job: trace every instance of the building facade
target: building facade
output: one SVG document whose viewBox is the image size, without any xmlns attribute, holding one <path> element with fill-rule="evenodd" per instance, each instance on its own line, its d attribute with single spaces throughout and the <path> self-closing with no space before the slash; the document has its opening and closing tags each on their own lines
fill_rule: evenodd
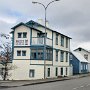
<svg viewBox="0 0 90 90">
<path fill-rule="evenodd" d="M 73 51 L 80 53 L 88 62 L 88 72 L 90 72 L 90 51 L 80 47 L 76 49 Z"/>
<path fill-rule="evenodd" d="M 32 21 L 30 21 L 26 23 L 20 23 L 12 28 L 14 30 L 10 33 L 12 33 L 13 39 L 13 45 L 12 43 L 13 51 L 13 65 L 15 65 L 18 67 L 14 70 L 10 72 L 12 72 L 12 76 L 9 78 L 12 80 L 23 80 L 40 79 L 49 78 L 61 76 L 68 76 L 72 75 L 72 69 L 70 65 L 69 58 L 70 44 L 70 40 L 71 38 L 60 33 L 56 31 L 52 30 L 48 28 L 46 28 L 46 43 L 45 47 L 44 46 L 45 27 L 42 25 L 38 23 L 31 20 Z M 43 56 L 46 55 L 45 57 Z M 46 47 L 46 49 L 43 48 L 45 48 Z"/>
</svg>

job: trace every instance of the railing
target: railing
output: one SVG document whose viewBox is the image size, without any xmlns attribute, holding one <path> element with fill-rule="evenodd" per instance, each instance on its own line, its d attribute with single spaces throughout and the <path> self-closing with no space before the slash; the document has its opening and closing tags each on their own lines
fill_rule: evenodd
<svg viewBox="0 0 90 90">
<path fill-rule="evenodd" d="M 28 40 L 16 40 L 16 45 L 28 45 Z"/>
<path fill-rule="evenodd" d="M 32 45 L 44 45 L 44 37 L 32 37 Z M 52 39 L 48 38 L 46 38 L 46 45 L 51 46 L 52 46 Z"/>
</svg>

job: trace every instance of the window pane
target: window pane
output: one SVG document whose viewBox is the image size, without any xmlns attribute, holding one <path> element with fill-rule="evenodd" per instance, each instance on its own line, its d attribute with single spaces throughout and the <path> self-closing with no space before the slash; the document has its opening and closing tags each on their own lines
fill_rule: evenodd
<svg viewBox="0 0 90 90">
<path fill-rule="evenodd" d="M 87 61 L 88 59 L 88 54 L 84 54 L 84 57 Z"/>
<path fill-rule="evenodd" d="M 66 76 L 68 73 L 68 68 L 66 66 Z"/>
<path fill-rule="evenodd" d="M 21 51 L 17 51 L 17 56 L 21 56 Z"/>
<path fill-rule="evenodd" d="M 64 60 L 64 53 L 65 52 L 61 51 L 61 62 L 65 61 Z"/>
<path fill-rule="evenodd" d="M 43 60 L 44 57 L 43 52 L 43 47 L 42 49 L 36 48 L 37 49 L 32 49 L 31 52 L 31 59 L 33 59 L 36 60 L 34 59 L 39 60 Z"/>
<path fill-rule="evenodd" d="M 52 49 L 47 49 L 46 52 L 46 59 L 51 61 L 53 57 L 52 53 Z"/>
<path fill-rule="evenodd" d="M 56 33 L 56 45 L 58 45 L 58 33 Z"/>
<path fill-rule="evenodd" d="M 56 76 L 58 76 L 58 68 L 56 68 Z"/>
<path fill-rule="evenodd" d="M 66 48 L 68 48 L 68 38 L 66 38 Z"/>
<path fill-rule="evenodd" d="M 37 57 L 36 56 L 36 52 L 32 52 L 31 55 L 31 59 L 36 59 Z"/>
<path fill-rule="evenodd" d="M 58 61 L 58 51 L 56 49 L 56 61 Z"/>
<path fill-rule="evenodd" d="M 29 72 L 29 77 L 34 77 L 35 75 L 35 70 L 31 69 Z"/>
<path fill-rule="evenodd" d="M 38 58 L 36 58 L 42 60 L 44 56 L 43 55 L 43 49 L 38 49 L 37 52 Z"/>
<path fill-rule="evenodd" d="M 36 59 L 37 57 L 36 58 L 37 54 L 36 56 L 37 49 L 31 49 L 31 59 Z"/>
<path fill-rule="evenodd" d="M 18 33 L 18 38 L 21 38 L 22 37 L 22 33 Z"/>
<path fill-rule="evenodd" d="M 27 32 L 24 32 L 23 34 L 23 38 L 27 38 Z"/>
<path fill-rule="evenodd" d="M 66 62 L 68 62 L 68 53 L 66 51 Z"/>
<path fill-rule="evenodd" d="M 26 56 L 26 51 L 22 51 L 22 56 Z"/>
<path fill-rule="evenodd" d="M 64 46 L 64 36 L 61 36 L 61 46 Z"/>
<path fill-rule="evenodd" d="M 63 68 L 61 68 L 61 75 L 63 75 Z"/>
<path fill-rule="evenodd" d="M 50 68 L 48 68 L 48 77 L 50 77 Z"/>
<path fill-rule="evenodd" d="M 25 40 L 25 45 L 28 45 L 28 40 Z"/>
</svg>

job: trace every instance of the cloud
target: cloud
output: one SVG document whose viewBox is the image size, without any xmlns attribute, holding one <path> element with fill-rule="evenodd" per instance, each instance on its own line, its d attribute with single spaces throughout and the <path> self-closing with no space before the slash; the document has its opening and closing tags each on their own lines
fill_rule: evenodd
<svg viewBox="0 0 90 90">
<path fill-rule="evenodd" d="M 16 23 L 17 20 L 13 18 L 4 17 L 0 17 L 0 21 L 1 21 L 5 22 L 9 24 L 13 24 Z"/>
<path fill-rule="evenodd" d="M 72 40 L 71 41 L 71 48 L 74 48 L 80 46 L 78 45 L 83 45 L 81 46 L 86 47 L 82 44 L 86 42 L 89 47 L 90 29 L 90 0 L 60 0 L 59 2 L 55 2 L 50 5 L 47 10 L 47 20 L 49 21 L 50 27 L 52 27 L 53 30 L 54 28 L 61 33 L 65 34 L 69 36 L 71 36 Z M 0 32 L 2 31 L 6 33 L 8 33 L 10 32 L 10 28 L 16 24 L 20 22 L 25 22 L 32 19 L 38 21 L 36 20 L 40 18 L 44 19 L 44 9 L 41 5 L 35 4 L 36 5 L 32 4 L 32 1 L 32 0 L 0 0 Z M 34 0 L 33 1 L 37 1 L 45 4 L 46 6 L 51 0 L 47 0 L 47 3 L 46 0 Z"/>
</svg>

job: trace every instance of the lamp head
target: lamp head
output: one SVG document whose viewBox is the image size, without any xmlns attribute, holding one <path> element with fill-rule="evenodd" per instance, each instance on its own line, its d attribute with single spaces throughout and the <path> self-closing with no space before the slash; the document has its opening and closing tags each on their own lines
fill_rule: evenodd
<svg viewBox="0 0 90 90">
<path fill-rule="evenodd" d="M 61 1 L 59 0 L 54 0 L 57 1 Z"/>
<path fill-rule="evenodd" d="M 34 2 L 31 3 L 36 4 L 37 2 L 32 1 Z"/>
</svg>

